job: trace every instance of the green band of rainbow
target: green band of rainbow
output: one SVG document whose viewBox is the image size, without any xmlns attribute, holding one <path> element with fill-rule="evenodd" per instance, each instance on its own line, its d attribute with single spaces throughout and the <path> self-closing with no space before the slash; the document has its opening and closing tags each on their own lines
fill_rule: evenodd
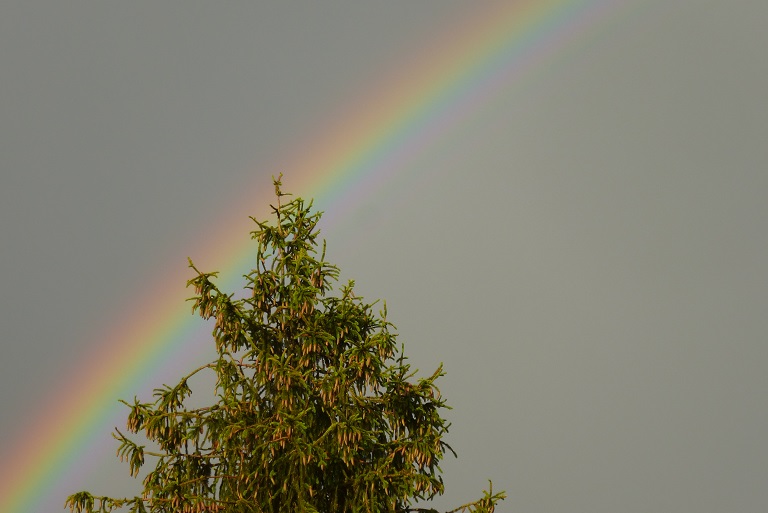
<svg viewBox="0 0 768 513">
<path fill-rule="evenodd" d="M 302 146 L 300 157 L 286 160 L 280 167 L 292 185 L 298 182 L 301 196 L 319 198 L 325 204 L 342 204 L 367 195 L 406 162 L 479 106 L 515 85 L 527 73 L 562 50 L 624 4 L 619 0 L 523 0 L 471 5 L 478 11 L 465 17 L 404 64 L 400 70 L 376 82 L 378 87 L 350 108 L 333 127 Z M 112 430 L 107 412 L 112 412 L 117 398 L 133 398 L 137 384 L 146 380 L 156 366 L 168 365 L 200 327 L 199 321 L 191 316 L 183 285 L 190 276 L 183 264 L 178 269 L 152 285 L 154 293 L 137 302 L 137 307 L 121 319 L 95 344 L 86 370 L 52 393 L 52 401 L 44 406 L 9 454 L 4 455 L 0 483 L 0 511 L 10 513 L 37 513 L 51 507 L 61 507 L 67 494 L 77 490 L 60 491 L 62 481 L 95 436 Z M 205 259 L 215 247 L 218 269 L 245 272 L 254 245 L 240 230 L 221 234 L 214 240 L 206 239 L 205 248 L 196 248 Z M 255 214 L 250 208 L 272 200 L 271 184 L 261 183 L 251 189 L 263 191 L 238 203 L 219 226 L 243 226 L 227 220 Z"/>
</svg>

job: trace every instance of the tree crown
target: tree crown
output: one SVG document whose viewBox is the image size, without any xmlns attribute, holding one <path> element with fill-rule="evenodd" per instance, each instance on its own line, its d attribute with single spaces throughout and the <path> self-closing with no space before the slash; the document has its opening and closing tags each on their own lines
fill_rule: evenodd
<svg viewBox="0 0 768 513">
<path fill-rule="evenodd" d="M 154 402 L 121 401 L 128 406 L 127 431 L 141 433 L 159 449 L 150 452 L 117 429 L 113 435 L 119 442 L 118 456 L 129 464 L 130 475 L 136 476 L 149 455 L 158 461 L 143 480 L 143 495 L 131 498 L 110 498 L 79 491 L 65 502 L 74 513 L 105 511 L 126 507 L 133 513 L 160 512 L 198 513 L 203 512 L 250 513 L 304 512 L 317 513 L 434 511 L 413 506 L 418 501 L 426 501 L 445 491 L 438 464 L 450 447 L 443 439 L 450 425 L 440 415 L 441 409 L 448 408 L 435 383 L 443 373 L 441 365 L 427 378 L 417 378 L 397 344 L 393 325 L 387 321 L 385 304 L 377 315 L 373 306 L 354 294 L 354 281 L 341 286 L 337 295 L 330 294 L 339 276 L 339 269 L 325 261 L 325 241 L 319 249 L 317 224 L 321 216 L 300 198 L 285 202 L 279 177 L 274 182 L 277 205 L 273 206 L 274 224 L 253 219 L 257 226 L 251 237 L 258 243 L 254 269 L 244 277 L 246 294 L 242 299 L 221 291 L 213 282 L 218 273 L 203 273 L 188 261 L 196 276 L 187 283 L 195 289 L 191 309 L 205 319 L 214 319 L 215 359 L 185 375 L 176 385 L 156 389 Z M 185 408 L 185 399 L 191 395 L 189 380 L 201 371 L 215 372 L 217 404 L 196 408 Z M 492 512 L 505 493 L 494 493 L 490 488 L 482 498 L 452 511 Z"/>
</svg>

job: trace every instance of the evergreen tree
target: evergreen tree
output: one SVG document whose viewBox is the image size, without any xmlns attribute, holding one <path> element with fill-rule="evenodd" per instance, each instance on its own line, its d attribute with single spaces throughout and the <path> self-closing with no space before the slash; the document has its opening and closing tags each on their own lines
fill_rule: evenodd
<svg viewBox="0 0 768 513">
<path fill-rule="evenodd" d="M 129 407 L 127 431 L 142 434 L 160 449 L 149 451 L 116 429 L 114 436 L 119 442 L 118 456 L 129 464 L 131 476 L 136 476 L 148 456 L 158 459 L 155 468 L 146 475 L 142 497 L 114 498 L 79 492 L 67 498 L 66 505 L 75 513 L 107 512 L 126 507 L 133 513 L 158 512 L 192 513 L 209 512 L 242 513 L 313 512 L 326 513 L 435 511 L 414 506 L 445 491 L 438 464 L 446 450 L 453 451 L 443 439 L 449 425 L 439 412 L 447 407 L 434 382 L 443 374 L 441 366 L 429 378 L 416 378 L 405 358 L 383 308 L 379 315 L 353 291 L 354 281 L 340 287 L 338 295 L 329 294 L 340 272 L 325 260 L 325 242 L 318 256 L 317 227 L 320 216 L 299 198 L 283 203 L 280 178 L 273 180 L 278 203 L 273 208 L 275 224 L 254 220 L 258 227 L 252 234 L 258 245 L 255 269 L 245 276 L 247 295 L 242 300 L 219 290 L 212 280 L 217 274 L 200 272 L 190 260 L 189 265 L 198 275 L 188 282 L 195 290 L 192 309 L 206 319 L 214 318 L 215 360 L 185 375 L 176 385 L 154 390 L 156 399 L 150 403 L 121 401 Z M 210 406 L 186 409 L 183 401 L 192 393 L 187 381 L 201 371 L 215 372 L 217 403 Z M 505 493 L 493 493 L 492 488 L 480 499 L 452 511 L 492 512 Z"/>
</svg>

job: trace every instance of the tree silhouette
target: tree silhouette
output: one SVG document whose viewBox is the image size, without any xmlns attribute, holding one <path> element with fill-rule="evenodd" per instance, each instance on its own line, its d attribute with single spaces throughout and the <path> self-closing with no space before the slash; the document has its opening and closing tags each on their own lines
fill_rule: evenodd
<svg viewBox="0 0 768 513">
<path fill-rule="evenodd" d="M 354 294 L 352 281 L 341 287 L 337 296 L 330 293 L 340 271 L 325 261 L 325 242 L 318 256 L 317 225 L 321 215 L 299 198 L 284 203 L 280 177 L 274 180 L 277 206 L 272 206 L 275 224 L 254 220 L 258 227 L 252 234 L 258 245 L 255 268 L 245 276 L 247 295 L 241 299 L 221 291 L 212 281 L 218 274 L 201 272 L 189 261 L 197 275 L 187 283 L 195 289 L 192 310 L 205 319 L 216 319 L 213 331 L 217 358 L 185 375 L 175 386 L 156 389 L 153 403 L 121 401 L 130 408 L 126 430 L 142 434 L 159 448 L 155 451 L 146 450 L 116 428 L 114 436 L 119 442 L 118 456 L 129 464 L 131 476 L 136 476 L 148 457 L 157 458 L 156 467 L 145 476 L 141 497 L 115 498 L 80 492 L 70 496 L 64 504 L 74 512 L 106 512 L 127 507 L 133 512 L 234 513 L 319 512 L 323 513 L 435 511 L 415 506 L 445 491 L 438 464 L 446 450 L 454 452 L 443 439 L 449 425 L 439 412 L 447 406 L 434 382 L 443 374 L 442 365 L 427 378 L 416 378 L 397 343 L 392 324 L 386 320 L 386 305 L 377 316 L 370 305 Z M 184 402 L 192 393 L 187 381 L 201 371 L 215 372 L 217 403 L 210 406 L 186 409 Z M 481 499 L 458 507 L 457 511 L 490 512 L 506 494 L 492 492 L 492 486 Z"/>
</svg>

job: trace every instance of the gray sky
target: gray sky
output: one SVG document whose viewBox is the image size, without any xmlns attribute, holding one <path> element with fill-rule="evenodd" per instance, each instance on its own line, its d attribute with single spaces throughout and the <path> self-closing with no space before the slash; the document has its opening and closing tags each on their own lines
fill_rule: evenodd
<svg viewBox="0 0 768 513">
<path fill-rule="evenodd" d="M 482 104 L 350 212 L 324 227 L 329 257 L 367 298 L 384 298 L 413 364 L 426 374 L 445 361 L 442 391 L 453 408 L 448 441 L 460 455 L 442 465 L 448 493 L 437 502 L 444 510 L 477 497 L 489 478 L 510 495 L 500 510 L 535 512 L 755 511 L 768 503 L 768 414 L 763 403 L 768 389 L 768 269 L 768 144 L 767 3 L 762 1 L 628 0 L 619 15 L 608 16 L 499 95 Z M 432 1 L 218 4 L 198 2 L 4 2 L 0 8 L 0 316 L 2 357 L 0 361 L 0 455 L 8 454 L 97 343 L 94 337 L 123 318 L 168 266 L 184 266 L 188 251 L 205 247 L 201 237 L 222 218 L 223 205 L 257 183 L 269 188 L 275 158 L 296 151 L 383 77 L 461 16 L 464 2 Z M 139 489 L 116 458 L 107 427 L 103 455 L 88 455 L 97 470 L 68 478 L 77 488 L 109 492 Z M 40 486 L 46 511 L 59 511 L 64 499 L 53 485 Z"/>
</svg>

